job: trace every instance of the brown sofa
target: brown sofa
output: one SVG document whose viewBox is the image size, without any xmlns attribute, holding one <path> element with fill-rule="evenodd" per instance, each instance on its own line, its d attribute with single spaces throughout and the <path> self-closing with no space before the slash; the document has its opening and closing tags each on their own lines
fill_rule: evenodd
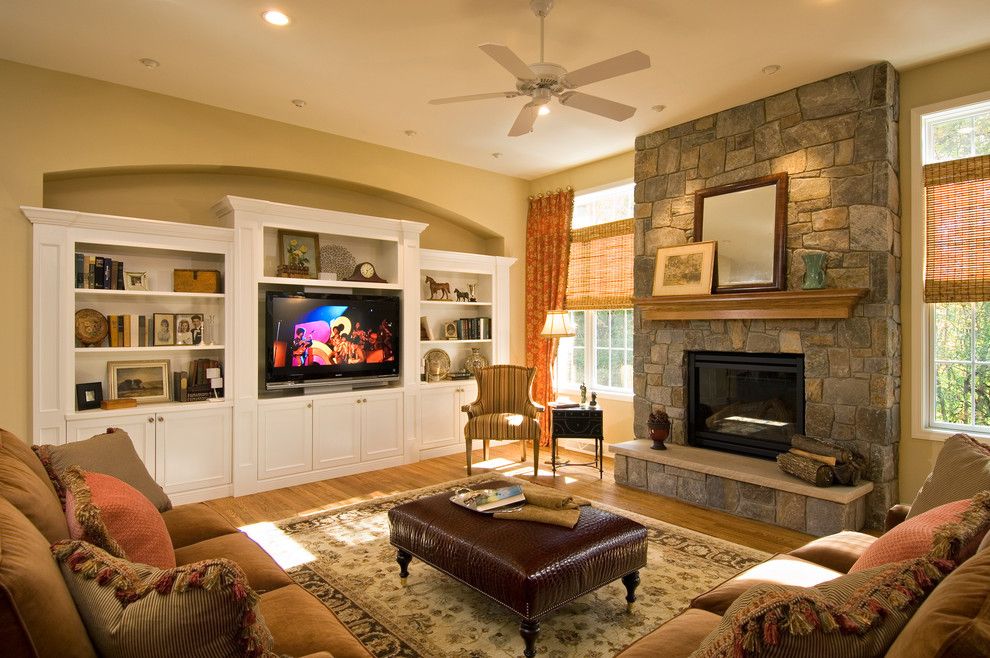
<svg viewBox="0 0 990 658">
<path fill-rule="evenodd" d="M 847 531 L 815 540 L 787 554 L 780 554 L 728 580 L 706 593 L 695 598 L 687 609 L 620 653 L 620 658 L 685 658 L 695 651 L 716 626 L 731 603 L 748 588 L 761 583 L 776 583 L 809 587 L 845 574 L 865 550 L 875 541 L 877 537 L 857 532 Z M 887 658 L 920 658 L 928 656 L 943 658 L 976 658 L 990 655 L 990 541 L 984 541 L 980 551 L 953 572 L 933 591 L 904 628 L 886 654 Z M 905 519 L 911 507 L 898 504 L 888 512 L 886 526 L 887 531 Z"/>
<path fill-rule="evenodd" d="M 26 444 L 7 432 L 0 431 L 0 636 L 3 640 L 2 655 L 14 657 L 90 657 L 96 654 L 48 547 L 52 542 L 69 537 L 59 500 L 41 462 Z M 293 581 L 262 548 L 209 507 L 201 503 L 179 506 L 162 514 L 172 540 L 178 565 L 222 556 L 236 562 L 247 574 L 250 586 L 260 594 L 261 611 L 275 639 L 275 653 L 312 658 L 368 658 L 370 654 L 326 606 Z"/>
</svg>

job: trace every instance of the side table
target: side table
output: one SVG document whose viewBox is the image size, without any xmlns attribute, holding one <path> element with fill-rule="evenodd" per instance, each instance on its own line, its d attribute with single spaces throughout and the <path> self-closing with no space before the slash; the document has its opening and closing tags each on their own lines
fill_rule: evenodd
<svg viewBox="0 0 990 658">
<path fill-rule="evenodd" d="M 555 408 L 550 406 L 551 418 L 552 452 L 551 460 L 554 476 L 558 466 L 589 466 L 596 467 L 599 471 L 600 480 L 603 476 L 604 442 L 603 431 L 603 413 L 601 407 L 580 406 L 567 408 Z M 593 439 L 595 447 L 595 458 L 593 462 L 573 463 L 568 461 L 559 462 L 557 458 L 557 443 L 559 438 L 570 438 Z"/>
</svg>

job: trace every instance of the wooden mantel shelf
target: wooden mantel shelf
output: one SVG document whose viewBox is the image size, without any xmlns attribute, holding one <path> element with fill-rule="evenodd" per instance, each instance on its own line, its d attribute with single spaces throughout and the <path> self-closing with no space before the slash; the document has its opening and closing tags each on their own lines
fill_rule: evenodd
<svg viewBox="0 0 990 658">
<path fill-rule="evenodd" d="M 864 288 L 847 288 L 845 289 L 795 290 L 772 292 L 757 292 L 639 298 L 634 299 L 635 305 L 641 309 L 643 318 L 647 320 L 707 320 L 730 319 L 843 319 L 851 317 L 855 306 L 869 291 Z"/>
</svg>

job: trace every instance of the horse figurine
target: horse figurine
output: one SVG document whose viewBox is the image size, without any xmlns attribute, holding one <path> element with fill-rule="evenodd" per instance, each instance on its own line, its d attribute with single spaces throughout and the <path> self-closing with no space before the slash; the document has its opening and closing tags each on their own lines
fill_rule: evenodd
<svg viewBox="0 0 990 658">
<path fill-rule="evenodd" d="M 455 288 L 454 292 L 456 296 L 456 300 L 459 302 L 466 302 L 470 301 L 470 296 L 468 292 L 463 292 Z"/>
<path fill-rule="evenodd" d="M 430 299 L 433 300 L 438 292 L 440 293 L 440 300 L 450 300 L 450 284 L 445 282 L 443 283 L 439 283 L 434 279 L 427 275 L 425 279 L 430 288 Z"/>
</svg>

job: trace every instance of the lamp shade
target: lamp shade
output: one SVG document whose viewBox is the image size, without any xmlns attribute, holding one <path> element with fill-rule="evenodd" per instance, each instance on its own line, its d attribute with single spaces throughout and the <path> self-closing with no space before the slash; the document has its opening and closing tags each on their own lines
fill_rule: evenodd
<svg viewBox="0 0 990 658">
<path fill-rule="evenodd" d="M 541 336 L 551 338 L 572 337 L 576 335 L 576 329 L 570 319 L 567 311 L 559 310 L 552 310 L 547 313 L 545 324 L 541 332 Z"/>
</svg>

